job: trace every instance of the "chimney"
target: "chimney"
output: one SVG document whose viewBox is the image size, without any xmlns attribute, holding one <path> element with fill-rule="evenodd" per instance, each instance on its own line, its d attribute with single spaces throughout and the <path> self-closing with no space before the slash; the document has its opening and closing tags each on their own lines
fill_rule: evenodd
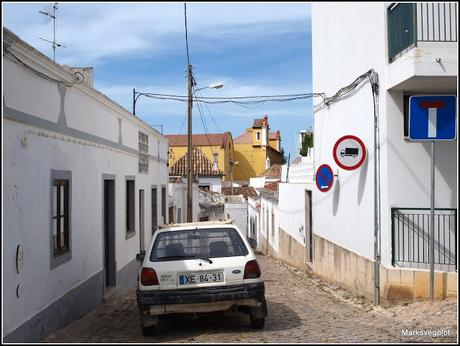
<svg viewBox="0 0 460 346">
<path fill-rule="evenodd" d="M 270 168 L 271 164 L 270 158 L 268 157 L 267 156 L 265 163 L 265 169 L 266 169 Z"/>
<path fill-rule="evenodd" d="M 265 115 L 262 122 L 262 144 L 263 146 L 267 146 L 269 143 L 269 132 L 268 117 L 269 116 Z"/>
<path fill-rule="evenodd" d="M 214 160 L 212 170 L 213 168 L 213 171 L 217 172 L 219 170 L 218 165 L 218 153 L 216 152 L 214 153 L 213 154 Z"/>
</svg>

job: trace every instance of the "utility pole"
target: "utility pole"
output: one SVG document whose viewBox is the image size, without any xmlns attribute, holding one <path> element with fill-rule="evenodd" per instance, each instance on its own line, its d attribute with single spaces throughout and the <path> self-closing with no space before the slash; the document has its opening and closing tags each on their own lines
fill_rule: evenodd
<svg viewBox="0 0 460 346">
<path fill-rule="evenodd" d="M 434 224 L 435 201 L 435 141 L 431 141 L 431 195 L 430 218 L 430 235 L 429 239 L 431 240 L 430 245 L 430 257 L 429 255 L 430 261 L 430 301 L 434 303 L 434 252 L 435 248 L 434 243 L 434 230 L 435 222 Z"/>
<path fill-rule="evenodd" d="M 187 222 L 193 222 L 193 211 L 192 184 L 192 177 L 193 173 L 192 164 L 193 166 L 192 159 L 192 112 L 193 100 L 192 96 L 193 83 L 192 66 L 190 63 L 188 66 L 188 144 L 187 167 L 188 172 L 187 181 Z"/>
<path fill-rule="evenodd" d="M 53 46 L 52 44 L 53 50 L 53 61 L 55 61 L 56 42 L 56 15 L 57 3 L 54 3 L 53 8 Z"/>
</svg>

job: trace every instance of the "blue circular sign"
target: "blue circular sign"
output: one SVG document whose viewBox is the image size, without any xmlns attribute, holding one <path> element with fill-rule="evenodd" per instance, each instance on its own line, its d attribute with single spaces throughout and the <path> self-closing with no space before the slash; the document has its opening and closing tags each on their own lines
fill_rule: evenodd
<svg viewBox="0 0 460 346">
<path fill-rule="evenodd" d="M 318 188 L 321 192 L 325 192 L 327 191 L 332 187 L 334 176 L 333 172 L 330 166 L 326 164 L 322 164 L 317 170 L 315 177 L 315 181 Z"/>
</svg>

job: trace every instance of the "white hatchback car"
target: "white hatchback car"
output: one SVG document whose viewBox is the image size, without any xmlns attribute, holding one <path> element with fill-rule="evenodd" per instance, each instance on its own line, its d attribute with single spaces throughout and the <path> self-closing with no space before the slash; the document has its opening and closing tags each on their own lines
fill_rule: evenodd
<svg viewBox="0 0 460 346">
<path fill-rule="evenodd" d="M 265 289 L 256 257 L 247 241 L 235 225 L 218 222 L 198 222 L 200 223 L 176 224 L 156 231 L 145 253 L 138 254 L 137 259 L 143 262 L 138 276 L 137 302 L 141 319 L 143 335 L 151 335 L 161 315 L 182 313 L 197 314 L 228 310 L 249 313 L 252 326 L 257 329 L 263 328 L 267 311 L 265 299 Z"/>
</svg>

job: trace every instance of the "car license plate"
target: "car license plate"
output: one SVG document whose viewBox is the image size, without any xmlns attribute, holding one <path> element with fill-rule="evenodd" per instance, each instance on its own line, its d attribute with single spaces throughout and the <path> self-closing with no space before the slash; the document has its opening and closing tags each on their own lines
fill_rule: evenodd
<svg viewBox="0 0 460 346">
<path fill-rule="evenodd" d="M 179 277 L 179 285 L 187 285 L 207 283 L 222 282 L 223 282 L 224 277 L 223 272 L 207 272 L 205 273 L 194 273 L 180 274 Z"/>
</svg>

